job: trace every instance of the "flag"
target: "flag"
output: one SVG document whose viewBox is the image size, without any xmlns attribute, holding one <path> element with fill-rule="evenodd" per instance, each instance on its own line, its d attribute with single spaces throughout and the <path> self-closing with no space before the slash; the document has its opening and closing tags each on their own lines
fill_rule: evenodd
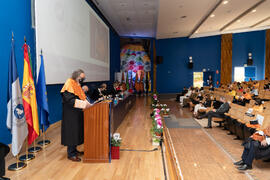
<svg viewBox="0 0 270 180">
<path fill-rule="evenodd" d="M 31 69 L 30 64 L 28 53 L 28 47 L 26 43 L 25 43 L 23 47 L 24 53 L 24 67 L 22 91 L 23 92 L 22 97 L 23 95 L 23 105 L 24 107 L 26 120 L 28 124 L 28 144 L 32 144 L 33 141 L 38 137 L 39 133 L 39 124 L 37 108 L 36 96 L 36 92 Z"/>
<path fill-rule="evenodd" d="M 40 61 L 40 66 L 38 76 L 37 84 L 36 88 L 37 100 L 38 107 L 40 115 L 40 123 L 44 128 L 45 132 L 50 125 L 49 120 L 49 112 L 47 95 L 46 86 L 45 74 L 44 67 L 43 56 L 41 53 L 40 57 L 41 63 Z"/>
<path fill-rule="evenodd" d="M 129 90 L 129 83 L 128 72 L 127 70 L 126 81 L 126 89 Z"/>
<path fill-rule="evenodd" d="M 28 45 L 28 51 L 30 66 L 33 77 L 34 80 L 35 78 L 35 72 L 34 74 L 35 70 L 34 72 L 33 67 L 31 56 L 30 48 Z"/>
<path fill-rule="evenodd" d="M 151 92 L 151 81 L 150 72 L 148 72 L 148 79 L 149 87 L 148 92 Z"/>
<path fill-rule="evenodd" d="M 27 127 L 27 123 L 26 123 L 22 97 L 20 85 L 19 78 L 17 73 L 16 60 L 14 52 L 14 41 L 12 37 L 11 52 L 9 64 L 8 83 L 7 108 L 7 117 L 6 124 L 8 129 L 11 130 L 12 138 L 12 153 L 14 156 L 18 155 L 22 147 L 23 143 L 26 138 L 28 134 Z"/>
</svg>

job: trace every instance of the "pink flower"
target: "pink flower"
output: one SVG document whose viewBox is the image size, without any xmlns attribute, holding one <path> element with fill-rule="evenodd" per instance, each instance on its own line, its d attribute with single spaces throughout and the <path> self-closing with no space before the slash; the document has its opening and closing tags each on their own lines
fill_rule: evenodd
<svg viewBox="0 0 270 180">
<path fill-rule="evenodd" d="M 158 121 L 157 119 L 157 124 L 161 126 L 162 126 L 162 122 L 160 118 Z"/>
</svg>

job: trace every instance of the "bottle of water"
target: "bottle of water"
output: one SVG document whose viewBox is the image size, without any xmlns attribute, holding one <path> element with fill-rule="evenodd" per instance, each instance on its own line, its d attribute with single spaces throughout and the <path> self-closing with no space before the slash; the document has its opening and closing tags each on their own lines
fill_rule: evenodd
<svg viewBox="0 0 270 180">
<path fill-rule="evenodd" d="M 118 103 L 117 98 L 114 98 L 114 104 L 116 105 Z"/>
</svg>

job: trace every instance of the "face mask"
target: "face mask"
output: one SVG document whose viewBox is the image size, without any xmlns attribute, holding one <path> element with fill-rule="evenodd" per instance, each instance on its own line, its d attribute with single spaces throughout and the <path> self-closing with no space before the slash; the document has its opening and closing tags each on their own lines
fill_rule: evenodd
<svg viewBox="0 0 270 180">
<path fill-rule="evenodd" d="M 85 78 L 81 78 L 80 80 L 79 78 L 79 83 L 82 84 L 84 82 Z"/>
</svg>

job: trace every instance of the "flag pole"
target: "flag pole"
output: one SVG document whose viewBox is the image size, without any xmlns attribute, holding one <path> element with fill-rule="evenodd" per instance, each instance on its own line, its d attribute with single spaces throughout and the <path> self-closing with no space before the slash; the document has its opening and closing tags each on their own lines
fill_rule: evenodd
<svg viewBox="0 0 270 180">
<path fill-rule="evenodd" d="M 42 150 L 43 149 L 39 146 L 36 146 L 35 141 L 34 139 L 33 145 L 34 146 L 30 148 L 27 150 L 31 153 L 36 153 Z"/>
<path fill-rule="evenodd" d="M 26 163 L 22 162 L 19 161 L 19 158 L 17 154 L 16 156 L 16 163 L 9 165 L 8 168 L 9 171 L 17 171 L 22 169 L 26 167 L 28 165 Z"/>
<path fill-rule="evenodd" d="M 25 162 L 33 160 L 35 157 L 33 154 L 29 154 L 28 151 L 28 139 L 26 142 L 26 151 L 25 155 L 20 156 L 19 160 L 23 162 Z"/>
<path fill-rule="evenodd" d="M 43 124 L 43 130 L 42 137 L 43 135 L 43 140 L 38 142 L 38 143 L 41 147 L 42 145 L 43 147 L 44 148 L 51 143 L 50 140 L 46 140 L 45 136 L 46 137 L 44 126 Z"/>
</svg>

